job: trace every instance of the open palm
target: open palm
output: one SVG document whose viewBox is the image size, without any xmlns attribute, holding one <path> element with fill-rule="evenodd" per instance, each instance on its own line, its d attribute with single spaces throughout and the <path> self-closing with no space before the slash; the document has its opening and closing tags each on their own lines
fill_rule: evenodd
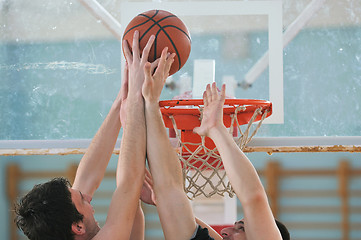
<svg viewBox="0 0 361 240">
<path fill-rule="evenodd" d="M 223 85 L 220 93 L 216 87 L 216 83 L 214 82 L 211 87 L 208 83 L 206 90 L 203 94 L 204 109 L 202 113 L 203 117 L 202 116 L 201 126 L 194 129 L 194 132 L 202 136 L 208 136 L 210 129 L 220 124 L 223 124 L 223 107 L 225 99 L 225 85 Z"/>
</svg>

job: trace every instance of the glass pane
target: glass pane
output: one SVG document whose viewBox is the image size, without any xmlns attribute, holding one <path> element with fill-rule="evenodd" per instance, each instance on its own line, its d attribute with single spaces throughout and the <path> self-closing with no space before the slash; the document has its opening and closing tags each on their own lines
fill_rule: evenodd
<svg viewBox="0 0 361 240">
<path fill-rule="evenodd" d="M 68 139 L 91 138 L 105 117 L 119 89 L 121 78 L 121 63 L 122 53 L 119 41 L 77 1 L 1 1 L 0 6 L 0 110 L 0 140 L 23 139 Z M 322 7 L 283 50 L 284 98 L 284 124 L 264 124 L 256 136 L 361 136 L 361 113 L 360 109 L 361 95 L 361 30 L 360 26 L 361 2 L 355 0 L 326 1 Z M 170 99 L 181 94 L 185 89 L 180 80 L 186 76 L 193 77 L 193 63 L 195 59 L 214 59 L 216 63 L 216 80 L 219 84 L 224 81 L 224 77 L 232 76 L 234 81 L 228 88 L 234 90 L 235 97 L 269 99 L 269 69 L 265 70 L 248 89 L 242 87 L 244 76 L 268 49 L 269 40 L 268 19 L 267 15 L 239 15 L 228 16 L 180 16 L 189 27 L 192 38 L 192 51 L 189 59 L 184 68 L 171 78 L 162 94 L 161 99 Z M 286 30 L 308 5 L 310 1 L 283 1 L 283 26 Z M 121 1 L 99 1 L 115 18 L 120 19 Z M 165 4 L 172 1 L 159 1 Z"/>
</svg>

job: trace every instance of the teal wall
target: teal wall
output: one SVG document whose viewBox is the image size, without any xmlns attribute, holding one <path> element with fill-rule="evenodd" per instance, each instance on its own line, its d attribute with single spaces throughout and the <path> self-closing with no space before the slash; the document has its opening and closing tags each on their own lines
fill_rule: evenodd
<svg viewBox="0 0 361 240">
<path fill-rule="evenodd" d="M 0 44 L 0 77 L 1 81 L 0 90 L 0 140 L 28 139 L 68 139 L 91 138 L 105 116 L 120 87 L 121 75 L 120 63 L 121 59 L 121 47 L 117 41 L 105 40 L 107 41 L 82 41 L 55 43 Z M 361 113 L 360 109 L 361 95 L 361 28 L 351 28 L 339 29 L 315 29 L 302 31 L 284 50 L 284 98 L 285 124 L 264 125 L 257 136 L 361 136 Z M 214 58 L 216 62 L 216 80 L 220 83 L 223 75 L 234 75 L 239 82 L 241 78 L 268 48 L 267 33 L 254 33 L 248 36 L 248 55 L 236 59 L 224 57 L 224 46 L 227 36 L 217 35 L 192 36 L 192 50 L 189 60 L 181 71 L 173 76 L 176 82 L 182 74 L 193 75 L 193 60 L 199 58 Z M 240 87 L 236 89 L 236 98 L 263 98 L 268 95 L 268 75 L 267 70 L 247 91 Z M 172 90 L 168 88 L 163 91 L 161 99 L 170 99 L 180 93 L 177 89 Z"/>
</svg>

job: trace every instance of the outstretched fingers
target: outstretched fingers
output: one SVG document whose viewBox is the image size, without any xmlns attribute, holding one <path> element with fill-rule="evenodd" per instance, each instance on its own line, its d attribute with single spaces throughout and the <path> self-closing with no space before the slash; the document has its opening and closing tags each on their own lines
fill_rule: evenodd
<svg viewBox="0 0 361 240">
<path fill-rule="evenodd" d="M 168 77 L 171 66 L 174 61 L 175 53 L 170 54 L 169 52 L 168 54 L 168 47 L 164 48 L 161 54 L 157 68 L 154 74 L 154 76 L 160 80 L 164 83 Z"/>
<path fill-rule="evenodd" d="M 162 50 L 161 57 L 154 62 L 149 64 L 149 62 L 145 63 L 144 68 L 145 81 L 142 89 L 142 93 L 144 98 L 147 102 L 155 102 L 159 101 L 159 98 L 167 77 L 168 77 L 170 68 L 174 60 L 175 54 L 168 54 L 168 49 L 167 47 Z"/>
<path fill-rule="evenodd" d="M 203 94 L 203 102 L 204 106 L 201 124 L 201 126 L 194 128 L 194 132 L 202 136 L 208 136 L 211 129 L 215 127 L 221 126 L 223 122 L 223 107 L 225 99 L 225 92 L 226 88 L 224 83 L 220 92 L 214 83 L 207 85 L 206 90 Z"/>
<path fill-rule="evenodd" d="M 149 55 L 150 51 L 155 39 L 155 36 L 153 35 L 152 34 L 148 41 L 146 45 L 143 50 L 142 55 L 142 60 L 143 62 L 147 62 L 148 60 Z"/>
<path fill-rule="evenodd" d="M 224 83 L 222 86 L 221 91 L 219 91 L 216 85 L 216 82 L 213 82 L 212 85 L 208 84 L 206 88 L 206 90 L 203 95 L 204 104 L 208 106 L 211 103 L 215 101 L 219 101 L 223 102 L 225 99 L 225 91 L 226 87 Z"/>
<path fill-rule="evenodd" d="M 134 33 L 133 37 L 132 48 L 133 61 L 135 61 L 139 60 L 139 50 L 140 52 L 139 47 L 139 31 L 136 30 Z"/>
</svg>

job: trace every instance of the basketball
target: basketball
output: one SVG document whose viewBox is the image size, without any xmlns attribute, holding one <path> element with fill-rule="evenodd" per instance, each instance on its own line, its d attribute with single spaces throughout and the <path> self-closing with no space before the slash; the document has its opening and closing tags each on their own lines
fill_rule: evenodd
<svg viewBox="0 0 361 240">
<path fill-rule="evenodd" d="M 168 52 L 177 54 L 171 67 L 169 75 L 174 74 L 182 68 L 186 62 L 189 56 L 191 48 L 191 38 L 188 30 L 185 24 L 175 15 L 169 12 L 162 10 L 151 10 L 140 14 L 133 18 L 124 31 L 123 40 L 127 41 L 129 46 L 132 47 L 134 31 L 138 30 L 139 32 L 140 50 L 143 50 L 151 35 L 155 35 L 155 39 L 149 55 L 148 61 L 152 62 L 161 56 L 162 50 L 166 47 L 168 47 Z M 124 47 L 123 52 L 124 54 Z"/>
</svg>

